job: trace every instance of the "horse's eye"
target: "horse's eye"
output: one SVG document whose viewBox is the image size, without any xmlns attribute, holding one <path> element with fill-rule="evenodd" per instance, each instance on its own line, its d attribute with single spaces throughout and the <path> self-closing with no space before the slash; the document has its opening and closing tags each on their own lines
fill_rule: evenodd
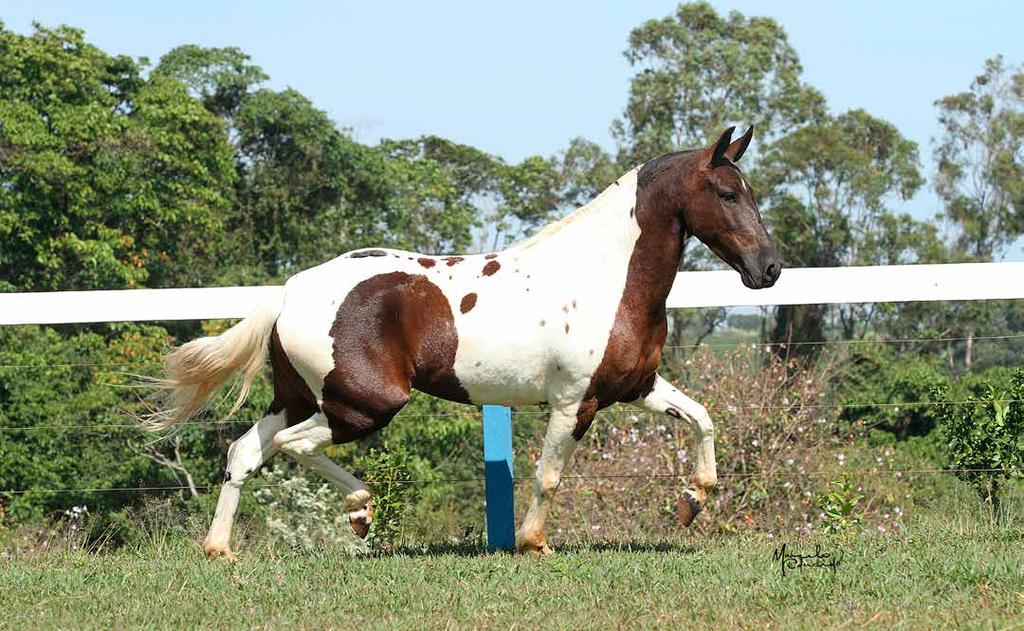
<svg viewBox="0 0 1024 631">
<path fill-rule="evenodd" d="M 731 192 L 722 192 L 724 193 L 719 193 L 719 197 L 724 201 L 728 203 L 737 203 L 738 199 L 736 194 Z"/>
</svg>

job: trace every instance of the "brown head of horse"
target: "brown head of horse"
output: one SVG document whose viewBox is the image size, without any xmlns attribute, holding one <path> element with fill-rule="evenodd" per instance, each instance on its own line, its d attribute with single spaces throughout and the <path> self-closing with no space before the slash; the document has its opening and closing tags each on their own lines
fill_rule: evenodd
<svg viewBox="0 0 1024 631">
<path fill-rule="evenodd" d="M 672 209 L 677 215 L 682 235 L 696 237 L 739 273 L 744 285 L 751 289 L 770 288 L 781 274 L 781 260 L 766 230 L 752 191 L 737 165 L 752 139 L 753 129 L 752 125 L 739 139 L 731 141 L 734 127 L 727 128 L 716 141 L 705 148 L 666 155 L 648 162 L 639 172 L 639 188 L 648 188 L 661 207 Z"/>
</svg>

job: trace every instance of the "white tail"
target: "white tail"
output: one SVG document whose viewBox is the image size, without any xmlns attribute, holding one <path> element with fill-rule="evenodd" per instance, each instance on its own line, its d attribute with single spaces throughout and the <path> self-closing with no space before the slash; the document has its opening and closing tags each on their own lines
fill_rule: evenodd
<svg viewBox="0 0 1024 631">
<path fill-rule="evenodd" d="M 281 311 L 281 303 L 257 308 L 253 313 L 218 336 L 195 339 L 174 349 L 164 357 L 165 377 L 148 381 L 158 390 L 150 412 L 137 419 L 144 428 L 151 431 L 163 430 L 173 425 L 187 420 L 208 407 L 213 394 L 236 373 L 240 371 L 237 396 L 229 414 L 238 410 L 247 398 L 253 381 L 264 365 L 268 353 L 271 331 Z"/>
</svg>

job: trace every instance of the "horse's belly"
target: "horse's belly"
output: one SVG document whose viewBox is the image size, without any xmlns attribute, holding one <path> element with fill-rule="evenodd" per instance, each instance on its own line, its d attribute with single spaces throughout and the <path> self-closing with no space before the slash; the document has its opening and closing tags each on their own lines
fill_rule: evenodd
<svg viewBox="0 0 1024 631">
<path fill-rule="evenodd" d="M 493 343 L 487 344 L 461 338 L 454 369 L 457 378 L 474 404 L 493 404 L 520 405 L 541 403 L 547 401 L 547 388 L 544 356 L 539 349 L 529 344 L 514 345 Z"/>
<path fill-rule="evenodd" d="M 482 311 L 476 319 L 464 316 L 457 319 L 459 338 L 454 368 L 456 376 L 475 404 L 534 404 L 564 398 L 572 399 L 584 393 L 607 345 L 610 318 L 593 310 L 578 309 L 572 300 L 561 303 L 549 300 L 539 300 L 534 303 L 521 294 L 520 300 L 510 304 L 495 305 L 491 311 Z"/>
</svg>

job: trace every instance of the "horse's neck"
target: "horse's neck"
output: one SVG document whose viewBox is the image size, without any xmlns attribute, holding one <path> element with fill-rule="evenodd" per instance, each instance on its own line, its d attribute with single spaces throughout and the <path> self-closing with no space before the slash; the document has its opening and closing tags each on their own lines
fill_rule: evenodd
<svg viewBox="0 0 1024 631">
<path fill-rule="evenodd" d="M 591 267 L 596 262 L 626 265 L 641 231 L 632 211 L 636 200 L 636 169 L 625 174 L 588 203 L 562 219 L 543 228 L 535 235 L 512 248 L 527 256 L 535 254 L 544 257 L 556 255 L 563 261 L 563 269 Z"/>
<path fill-rule="evenodd" d="M 642 297 L 643 306 L 653 313 L 663 310 L 666 298 L 674 280 L 682 249 L 683 232 L 674 213 L 667 209 L 655 207 L 654 200 L 662 198 L 637 188 L 637 168 L 625 174 L 589 203 L 560 221 L 545 227 L 534 237 L 515 247 L 523 256 L 556 260 L 557 272 L 561 277 L 576 275 L 605 275 L 603 279 L 613 283 L 612 277 L 621 277 L 625 292 Z M 639 293 L 630 291 L 634 285 L 644 285 Z"/>
</svg>

